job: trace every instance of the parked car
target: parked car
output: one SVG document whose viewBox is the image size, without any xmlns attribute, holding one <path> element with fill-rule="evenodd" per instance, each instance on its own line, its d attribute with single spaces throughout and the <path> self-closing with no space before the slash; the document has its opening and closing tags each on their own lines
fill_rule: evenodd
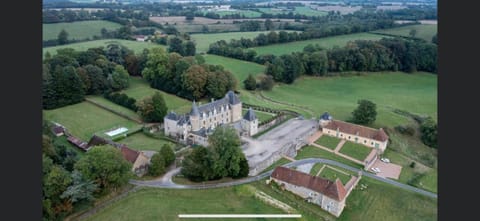
<svg viewBox="0 0 480 221">
<path fill-rule="evenodd" d="M 371 170 L 372 171 L 376 173 L 377 173 L 381 172 L 379 168 L 377 167 L 372 167 Z"/>
<path fill-rule="evenodd" d="M 390 160 L 387 158 L 381 158 L 381 161 L 385 163 L 390 163 Z"/>
</svg>

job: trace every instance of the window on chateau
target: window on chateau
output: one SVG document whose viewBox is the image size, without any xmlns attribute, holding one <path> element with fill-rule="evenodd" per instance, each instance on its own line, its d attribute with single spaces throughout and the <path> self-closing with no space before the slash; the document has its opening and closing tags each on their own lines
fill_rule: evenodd
<svg viewBox="0 0 480 221">
<path fill-rule="evenodd" d="M 348 140 L 349 139 L 352 137 L 348 136 Z"/>
</svg>

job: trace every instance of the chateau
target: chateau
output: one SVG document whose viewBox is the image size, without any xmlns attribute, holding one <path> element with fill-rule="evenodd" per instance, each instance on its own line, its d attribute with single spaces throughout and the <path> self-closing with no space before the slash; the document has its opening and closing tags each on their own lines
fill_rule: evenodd
<svg viewBox="0 0 480 221">
<path fill-rule="evenodd" d="M 258 129 L 258 120 L 253 110 L 249 109 L 242 119 L 242 103 L 233 91 L 229 91 L 224 98 L 217 100 L 213 100 L 209 103 L 197 106 L 196 102 L 194 100 L 190 113 L 182 115 L 171 112 L 166 115 L 164 119 L 164 129 L 165 135 L 176 138 L 180 141 L 189 144 L 197 144 L 205 146 L 208 146 L 208 137 L 217 126 L 228 124 L 233 125 L 240 135 L 244 135 L 251 136 L 257 133 Z"/>
</svg>

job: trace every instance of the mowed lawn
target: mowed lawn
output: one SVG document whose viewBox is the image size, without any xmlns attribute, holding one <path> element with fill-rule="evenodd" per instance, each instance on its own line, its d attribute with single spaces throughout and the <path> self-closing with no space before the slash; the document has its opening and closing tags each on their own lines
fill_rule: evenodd
<svg viewBox="0 0 480 221">
<path fill-rule="evenodd" d="M 354 158 L 363 162 L 365 159 L 373 149 L 369 147 L 363 146 L 365 145 L 358 144 L 348 141 L 347 140 L 341 148 L 339 152 L 346 155 Z"/>
<path fill-rule="evenodd" d="M 260 123 L 269 119 L 275 117 L 275 115 L 271 113 L 264 112 L 255 110 L 253 110 L 259 122 Z M 242 109 L 242 116 L 244 116 L 248 110 L 248 109 L 243 108 L 245 109 Z"/>
<path fill-rule="evenodd" d="M 136 150 L 145 150 L 160 151 L 161 147 L 165 144 L 171 145 L 172 149 L 175 145 L 175 144 L 169 141 L 165 140 L 152 138 L 147 136 L 141 132 L 139 132 L 118 141 L 118 143 L 126 144 L 129 147 Z"/>
<path fill-rule="evenodd" d="M 381 30 L 375 31 L 371 33 L 382 33 L 386 34 L 402 36 L 406 37 L 410 37 L 410 32 L 412 29 L 416 30 L 416 34 L 415 37 L 423 39 L 428 42 L 431 42 L 432 38 L 437 32 L 437 25 L 433 24 L 420 24 L 416 25 L 406 26 L 396 28 Z"/>
<path fill-rule="evenodd" d="M 377 181 L 367 177 L 363 176 L 360 181 L 357 187 L 347 199 L 345 209 L 337 221 L 357 220 L 382 221 L 386 220 L 393 221 L 417 220 L 428 221 L 434 221 L 438 219 L 438 214 L 437 210 L 438 202 L 436 199 L 431 198 L 398 188 L 394 186 Z M 366 189 L 360 191 L 359 187 L 363 184 L 367 185 Z"/>
<path fill-rule="evenodd" d="M 328 148 L 334 150 L 340 141 L 340 139 L 326 135 L 322 135 L 320 138 L 315 141 L 315 143 Z"/>
<path fill-rule="evenodd" d="M 368 99 L 376 104 L 378 113 L 373 127 L 383 127 L 387 126 L 392 127 L 409 122 L 408 118 L 393 112 L 393 109 L 398 109 L 421 115 L 427 115 L 437 119 L 437 76 L 429 73 L 421 73 L 409 74 L 398 72 L 386 72 L 384 73 L 368 73 L 363 76 L 335 77 L 303 77 L 297 80 L 291 85 L 286 84 L 276 85 L 272 91 L 263 92 L 264 95 L 274 100 L 281 101 L 308 107 L 313 110 L 319 115 L 325 112 L 329 112 L 334 119 L 343 120 L 347 120 L 352 117 L 351 112 L 358 106 L 357 101 L 361 99 Z"/>
<path fill-rule="evenodd" d="M 310 173 L 310 175 L 316 176 L 317 174 L 324 165 L 325 164 L 317 163 L 311 168 Z"/>
<path fill-rule="evenodd" d="M 99 96 L 87 96 L 86 99 L 88 99 L 100 105 L 118 112 L 134 119 L 142 120 L 141 119 L 141 117 L 135 112 L 134 111 L 124 107 L 112 102 L 112 101 L 106 99 L 106 98 Z"/>
<path fill-rule="evenodd" d="M 48 47 L 43 48 L 43 56 L 47 51 L 52 55 L 56 54 L 58 49 L 68 48 L 72 48 L 77 51 L 85 51 L 90 48 L 102 47 L 106 48 L 110 44 L 117 44 L 122 45 L 132 50 L 137 54 L 141 53 L 144 49 L 148 49 L 156 47 L 160 47 L 165 48 L 165 46 L 153 43 L 145 42 L 140 42 L 131 40 L 111 39 L 104 39 L 102 40 L 98 40 L 75 43 L 58 46 Z"/>
<path fill-rule="evenodd" d="M 278 56 L 285 54 L 289 54 L 293 52 L 303 51 L 304 47 L 310 44 L 317 44 L 325 48 L 333 48 L 335 45 L 340 47 L 345 46 L 348 42 L 358 40 L 378 40 L 387 36 L 385 36 L 368 33 L 357 33 L 355 34 L 341 35 L 337 36 L 306 40 L 302 41 L 298 41 L 286 43 L 257 47 L 251 48 L 256 51 L 258 55 L 268 54 L 272 54 Z"/>
<path fill-rule="evenodd" d="M 266 204 L 254 197 L 253 194 L 246 185 L 232 187 L 201 190 L 184 190 L 151 188 L 145 188 L 130 194 L 125 198 L 116 202 L 88 218 L 86 220 L 118 221 L 123 220 L 149 220 L 168 221 L 183 220 L 178 218 L 178 214 L 283 214 L 283 211 Z M 241 219 L 244 220 L 258 220 L 256 219 Z"/>
<path fill-rule="evenodd" d="M 87 102 L 83 102 L 76 104 L 67 106 L 51 110 L 44 110 L 43 115 L 44 119 L 59 123 L 66 127 L 71 134 L 85 141 L 88 141 L 94 133 L 103 131 L 117 127 L 125 127 L 129 129 L 139 126 L 138 124 L 132 121 L 117 115 Z"/>
<path fill-rule="evenodd" d="M 174 111 L 177 113 L 185 113 L 190 111 L 191 106 L 191 102 L 185 99 L 179 97 L 150 87 L 147 81 L 140 77 L 130 77 L 130 83 L 129 87 L 125 90 L 120 92 L 127 94 L 126 95 L 135 99 L 138 101 L 147 97 L 155 94 L 155 92 L 160 92 L 163 96 L 167 105 L 169 111 Z"/>
<path fill-rule="evenodd" d="M 207 64 L 220 65 L 224 66 L 225 69 L 230 71 L 236 77 L 237 81 L 237 88 L 243 88 L 243 81 L 247 78 L 250 73 L 254 76 L 260 74 L 264 74 L 265 66 L 256 63 L 244 61 L 236 59 L 215 55 L 207 54 L 209 55 L 204 55 L 205 60 Z"/>
<path fill-rule="evenodd" d="M 344 186 L 351 178 L 351 177 L 347 172 L 347 174 L 339 172 L 333 169 L 328 166 L 326 166 L 321 172 L 319 175 L 319 177 L 327 179 L 332 181 L 336 181 L 337 177 L 341 181 Z"/>
<path fill-rule="evenodd" d="M 197 53 L 202 52 L 207 52 L 209 48 L 210 44 L 221 40 L 225 40 L 228 43 L 231 39 L 235 39 L 239 40 L 242 38 L 248 39 L 252 39 L 262 33 L 267 34 L 271 31 L 255 31 L 253 32 L 233 32 L 223 33 L 201 34 L 193 34 L 191 35 L 191 39 L 193 39 L 196 44 L 196 49 Z M 292 31 L 288 31 L 286 32 L 290 32 Z"/>
<path fill-rule="evenodd" d="M 123 26 L 121 24 L 103 20 L 95 20 L 91 21 L 82 21 L 67 23 L 66 22 L 60 23 L 46 24 L 42 24 L 43 36 L 43 40 L 48 40 L 57 39 L 60 32 L 63 28 L 68 34 L 68 40 L 75 39 L 80 40 L 88 38 L 93 38 L 93 36 L 101 36 L 101 31 L 103 27 L 109 31 L 111 31 L 119 28 Z"/>
<path fill-rule="evenodd" d="M 313 146 L 306 146 L 301 148 L 298 152 L 297 156 L 294 158 L 297 160 L 309 158 L 322 158 L 329 159 L 340 162 L 347 165 L 357 168 L 362 169 L 363 165 L 358 164 L 352 161 L 346 159 L 331 152 L 329 152 L 323 149 Z"/>
</svg>

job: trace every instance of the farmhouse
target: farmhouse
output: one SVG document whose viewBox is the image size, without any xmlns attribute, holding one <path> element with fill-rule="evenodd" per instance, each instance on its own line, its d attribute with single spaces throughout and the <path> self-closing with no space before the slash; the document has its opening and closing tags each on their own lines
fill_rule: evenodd
<svg viewBox="0 0 480 221">
<path fill-rule="evenodd" d="M 63 126 L 59 125 L 56 125 L 52 127 L 52 131 L 55 136 L 60 137 L 58 136 L 63 136 L 65 133 L 65 128 Z"/>
<path fill-rule="evenodd" d="M 333 120 L 331 116 L 326 112 L 320 117 L 319 123 L 323 134 L 326 135 L 335 137 L 364 145 L 369 147 L 376 148 L 379 153 L 383 153 L 387 146 L 389 137 L 382 128 L 378 129 L 371 128 L 342 121 L 337 120 Z"/>
<path fill-rule="evenodd" d="M 317 176 L 313 176 L 299 171 L 284 167 L 276 167 L 271 175 L 271 179 L 281 186 L 283 188 L 307 200 L 312 203 L 319 205 L 323 209 L 337 217 L 339 217 L 345 206 L 346 199 L 358 182 L 360 178 L 354 177 L 344 186 L 338 177 L 334 182 Z"/>
<path fill-rule="evenodd" d="M 67 139 L 70 143 L 74 145 L 84 151 L 88 150 L 89 147 L 87 143 L 73 136 L 68 136 Z"/>
<path fill-rule="evenodd" d="M 208 137 L 216 127 L 225 124 L 233 124 L 233 125 L 241 135 L 246 135 L 251 136 L 258 132 L 258 120 L 251 108 L 242 119 L 242 103 L 233 91 L 229 91 L 224 98 L 217 100 L 213 100 L 209 103 L 197 106 L 194 100 L 189 114 L 180 115 L 173 112 L 168 113 L 164 119 L 164 129 L 165 135 L 177 138 L 180 141 L 189 144 L 197 144 L 205 146 L 208 146 Z"/>
</svg>

